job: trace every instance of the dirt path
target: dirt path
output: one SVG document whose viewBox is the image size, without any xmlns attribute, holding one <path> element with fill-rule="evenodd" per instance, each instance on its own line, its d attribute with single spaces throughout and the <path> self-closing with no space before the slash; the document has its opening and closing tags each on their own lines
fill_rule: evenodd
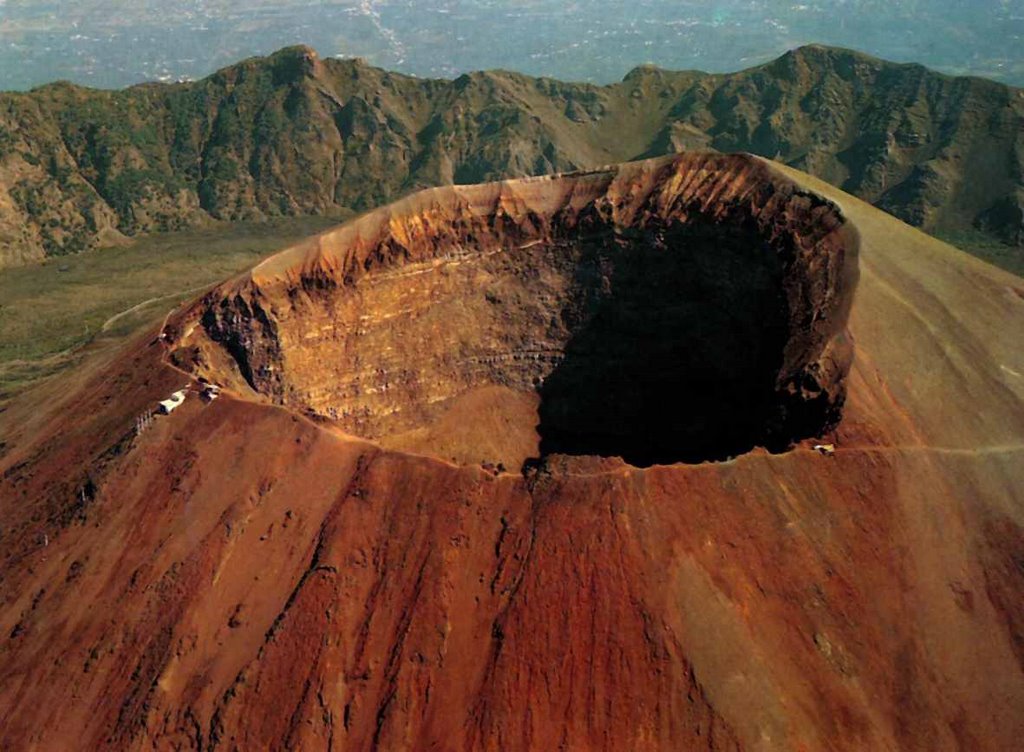
<svg viewBox="0 0 1024 752">
<path fill-rule="evenodd" d="M 106 333 L 120 320 L 153 304 L 198 292 L 209 288 L 214 283 L 208 283 L 165 295 L 149 298 L 131 306 L 111 316 L 93 333 L 84 340 L 73 345 L 63 350 L 32 359 L 14 359 L 0 362 L 0 377 L 22 368 L 59 368 L 63 362 L 69 360 L 95 342 L 98 337 Z"/>
<path fill-rule="evenodd" d="M 99 329 L 97 333 L 105 333 L 117 321 L 147 306 L 160 301 L 170 299 L 202 290 L 210 287 L 210 284 L 205 284 L 162 296 L 154 297 L 143 301 L 108 318 Z"/>
</svg>

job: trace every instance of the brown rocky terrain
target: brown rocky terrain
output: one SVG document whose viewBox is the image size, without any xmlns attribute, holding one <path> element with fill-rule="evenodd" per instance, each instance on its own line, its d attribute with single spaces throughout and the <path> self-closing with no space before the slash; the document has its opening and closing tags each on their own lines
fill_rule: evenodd
<svg viewBox="0 0 1024 752">
<path fill-rule="evenodd" d="M 759 445 L 782 446 L 836 423 L 853 350 L 845 326 L 856 277 L 856 236 L 830 202 L 774 179 L 763 165 L 745 158 L 682 155 L 652 164 L 562 177 L 427 190 L 284 252 L 216 290 L 169 324 L 176 363 L 211 381 L 258 393 L 355 434 L 394 445 L 421 440 L 453 409 L 520 406 L 519 393 L 539 395 L 540 437 L 547 446 L 587 444 L 597 454 L 616 453 L 635 461 L 725 458 Z M 513 433 L 513 446 L 491 458 L 517 469 L 525 456 L 538 456 L 537 444 Z M 480 461 L 476 439 L 450 459 Z"/>
<path fill-rule="evenodd" d="M 287 48 L 271 56 L 244 61 L 191 84 L 135 86 L 121 91 L 97 91 L 58 82 L 26 93 L 0 93 L 0 266 L 83 250 L 145 232 L 174 229 L 215 219 L 245 219 L 373 208 L 422 187 L 582 169 L 689 149 L 752 152 L 812 173 L 930 232 L 978 232 L 1016 246 L 1024 244 L 1024 91 L 983 79 L 947 77 L 917 65 L 897 65 L 847 50 L 808 45 L 761 66 L 728 75 L 639 67 L 614 86 L 574 84 L 498 71 L 469 74 L 452 81 L 418 79 L 377 69 L 357 60 L 320 59 L 309 47 Z"/>
<path fill-rule="evenodd" d="M 18 396 L 0 417 L 0 745 L 5 749 L 1012 749 L 1024 731 L 1024 498 L 1023 289 L 1018 278 L 977 261 L 812 178 L 752 157 L 688 155 L 561 177 L 427 191 L 283 252 L 180 309 L 114 358 L 100 358 Z M 185 404 L 138 432 L 136 419 L 187 382 Z M 198 397 L 202 377 L 226 386 L 212 403 Z M 821 441 L 837 445 L 832 456 L 811 449 Z"/>
</svg>

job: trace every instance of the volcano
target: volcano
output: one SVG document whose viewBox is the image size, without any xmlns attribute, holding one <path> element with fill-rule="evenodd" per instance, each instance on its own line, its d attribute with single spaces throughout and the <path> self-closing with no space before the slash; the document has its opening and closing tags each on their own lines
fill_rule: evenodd
<svg viewBox="0 0 1024 752">
<path fill-rule="evenodd" d="M 136 342 L 22 394 L 3 413 L 0 495 L 0 745 L 5 749 L 1010 749 L 1024 732 L 1024 578 L 1024 283 L 805 175 L 752 156 L 685 154 L 580 173 L 423 191 L 280 253 L 180 308 Z"/>
<path fill-rule="evenodd" d="M 172 361 L 198 376 L 330 422 L 345 431 L 398 448 L 447 447 L 452 462 L 481 462 L 480 412 L 507 426 L 489 445 L 493 460 L 511 468 L 549 453 L 620 456 L 635 464 L 723 459 L 759 446 L 786 447 L 795 439 L 818 435 L 837 422 L 852 352 L 845 326 L 856 280 L 857 236 L 832 203 L 773 177 L 763 165 L 740 157 L 680 157 L 590 173 L 425 191 L 283 253 L 217 289 L 166 327 L 174 346 Z"/>
</svg>

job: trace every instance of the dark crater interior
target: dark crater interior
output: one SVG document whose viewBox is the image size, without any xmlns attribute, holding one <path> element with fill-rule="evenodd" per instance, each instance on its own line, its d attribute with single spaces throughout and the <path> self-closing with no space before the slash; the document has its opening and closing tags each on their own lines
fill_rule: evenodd
<svg viewBox="0 0 1024 752">
<path fill-rule="evenodd" d="M 780 260 L 751 227 L 722 227 L 699 221 L 605 236 L 582 247 L 573 276 L 575 293 L 560 314 L 570 334 L 561 360 L 539 386 L 540 453 L 617 456 L 636 466 L 726 459 L 759 446 L 780 450 L 793 441 L 821 431 L 833 417 L 825 404 L 796 425 L 784 425 L 785 397 L 777 393 L 775 381 L 782 363 L 789 319 Z"/>
<path fill-rule="evenodd" d="M 553 454 L 617 456 L 636 466 L 727 459 L 761 446 L 775 452 L 831 429 L 840 418 L 852 350 L 845 328 L 856 279 L 856 236 L 833 205 L 780 179 L 747 157 L 681 155 L 674 158 L 561 178 L 428 191 L 362 218 L 272 261 L 210 295 L 176 325 L 178 363 L 217 382 L 255 393 L 383 445 L 469 464 L 495 458 L 509 468 Z"/>
</svg>

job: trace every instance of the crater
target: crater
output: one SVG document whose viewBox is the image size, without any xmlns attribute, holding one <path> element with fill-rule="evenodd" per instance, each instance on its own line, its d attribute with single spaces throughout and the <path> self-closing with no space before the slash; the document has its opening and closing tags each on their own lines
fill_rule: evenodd
<svg viewBox="0 0 1024 752">
<path fill-rule="evenodd" d="M 780 452 L 803 439 L 821 435 L 839 423 L 853 350 L 846 326 L 857 277 L 857 234 L 835 205 L 785 179 L 760 160 L 746 155 L 684 154 L 589 172 L 422 191 L 272 257 L 248 273 L 221 286 L 169 322 L 166 332 L 176 364 L 229 388 L 301 411 L 340 430 L 394 447 L 458 462 L 516 468 L 528 459 L 554 454 L 620 457 L 634 466 L 723 460 L 760 447 Z"/>
</svg>

